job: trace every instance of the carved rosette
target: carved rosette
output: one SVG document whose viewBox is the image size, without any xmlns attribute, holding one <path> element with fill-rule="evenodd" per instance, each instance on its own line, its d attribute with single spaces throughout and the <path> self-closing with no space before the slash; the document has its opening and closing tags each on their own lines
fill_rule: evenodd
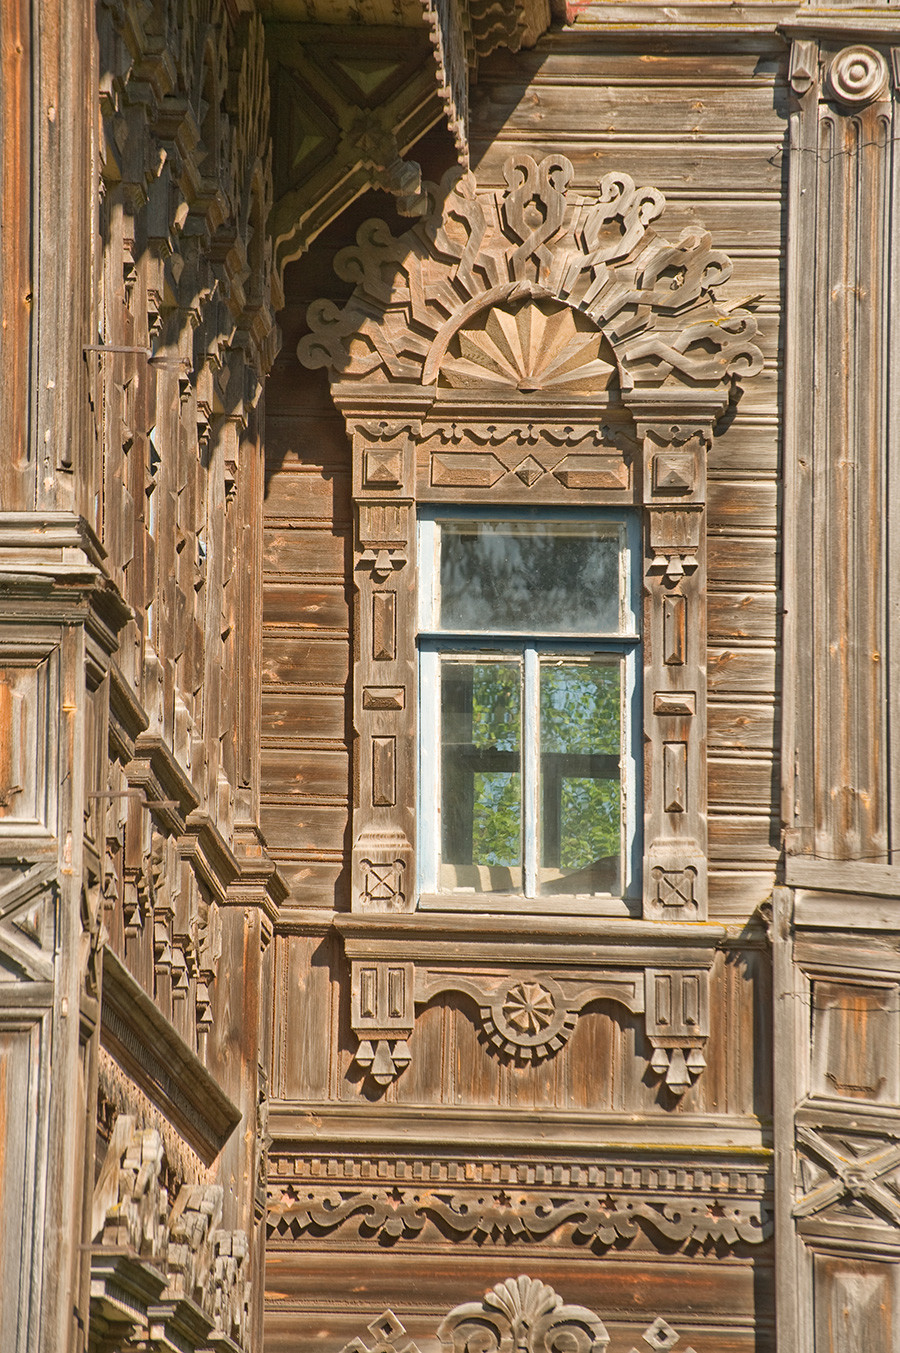
<svg viewBox="0 0 900 1353">
<path fill-rule="evenodd" d="M 883 96 L 888 89 L 889 79 L 887 64 L 883 56 L 873 48 L 863 45 L 855 45 L 842 49 L 833 56 L 828 67 L 828 90 L 838 102 L 852 109 L 862 107 Z"/>
<path fill-rule="evenodd" d="M 552 979 L 543 976 L 539 979 L 516 978 L 495 994 L 490 1002 L 480 1007 L 483 1034 L 489 1043 L 500 1053 L 520 1061 L 538 1061 L 553 1055 L 566 1043 L 577 1021 L 578 1011 L 568 1007 L 560 988 Z"/>
</svg>

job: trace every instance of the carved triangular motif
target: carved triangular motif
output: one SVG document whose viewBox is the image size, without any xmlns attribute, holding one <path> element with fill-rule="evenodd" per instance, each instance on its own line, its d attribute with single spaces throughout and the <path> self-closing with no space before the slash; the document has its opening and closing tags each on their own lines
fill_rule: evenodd
<svg viewBox="0 0 900 1353">
<path fill-rule="evenodd" d="M 380 58 L 337 58 L 334 63 L 353 83 L 364 96 L 372 96 L 398 69 L 398 63 Z"/>
<path fill-rule="evenodd" d="M 51 980 L 53 975 L 52 962 L 44 947 L 50 920 L 48 913 L 53 901 L 52 886 L 56 871 L 53 864 L 38 864 L 25 871 L 12 871 L 0 885 L 0 969 L 8 974 L 8 980 Z"/>
</svg>

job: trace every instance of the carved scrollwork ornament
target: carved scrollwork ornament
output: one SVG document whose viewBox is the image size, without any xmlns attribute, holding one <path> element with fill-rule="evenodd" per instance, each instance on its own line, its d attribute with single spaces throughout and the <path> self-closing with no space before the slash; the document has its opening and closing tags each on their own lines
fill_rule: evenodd
<svg viewBox="0 0 900 1353">
<path fill-rule="evenodd" d="M 462 1304 L 449 1313 L 437 1330 L 443 1349 L 459 1353 L 498 1353 L 502 1350 L 514 1349 L 523 1353 L 597 1353 L 605 1353 L 610 1337 L 601 1319 L 585 1307 L 566 1305 L 552 1287 L 522 1274 L 516 1279 L 507 1279 L 488 1291 L 481 1302 Z"/>
<path fill-rule="evenodd" d="M 664 198 L 655 188 L 639 187 L 625 174 L 607 174 L 589 198 L 572 189 L 573 167 L 562 155 L 538 161 L 524 155 L 504 165 L 505 190 L 480 191 L 473 175 L 453 171 L 431 194 L 436 207 L 423 222 L 396 239 L 381 220 L 362 224 L 355 244 L 337 254 L 334 271 L 356 289 L 343 309 L 327 298 L 314 301 L 306 311 L 311 332 L 299 342 L 298 357 L 307 368 L 328 367 L 340 382 L 360 380 L 430 386 L 504 385 L 523 394 L 544 388 L 585 394 L 614 377 L 623 390 L 692 384 L 720 387 L 730 378 L 752 376 L 763 368 L 755 318 L 743 309 L 724 311 L 713 290 L 729 280 L 733 265 L 703 230 L 687 229 L 668 242 L 647 227 L 663 212 Z M 498 339 L 533 333 L 549 323 L 580 347 L 582 363 L 575 369 L 514 353 L 497 363 Z M 383 279 L 388 268 L 393 278 L 389 291 Z M 444 273 L 442 285 L 427 280 Z"/>
<path fill-rule="evenodd" d="M 883 96 L 888 89 L 888 67 L 882 55 L 873 48 L 863 45 L 855 45 L 843 49 L 832 58 L 828 68 L 828 87 L 831 94 L 837 101 L 851 108 L 860 108 Z"/>
</svg>

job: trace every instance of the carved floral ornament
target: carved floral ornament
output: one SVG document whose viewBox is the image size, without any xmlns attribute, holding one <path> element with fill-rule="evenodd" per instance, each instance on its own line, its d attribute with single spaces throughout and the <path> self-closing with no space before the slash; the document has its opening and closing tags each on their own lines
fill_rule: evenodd
<svg viewBox="0 0 900 1353">
<path fill-rule="evenodd" d="M 439 1326 L 436 1334 L 445 1353 L 605 1353 L 611 1339 L 601 1319 L 586 1307 L 567 1304 L 550 1286 L 523 1274 L 494 1285 L 479 1302 L 465 1303 L 451 1310 Z M 420 1353 L 416 1345 L 408 1340 L 405 1328 L 391 1310 L 387 1310 L 367 1326 L 371 1344 L 358 1337 L 346 1345 L 341 1353 Z M 642 1335 L 643 1348 L 665 1353 L 680 1342 L 680 1336 L 664 1319 L 657 1317 Z M 682 1353 L 694 1353 L 686 1347 Z"/>
<path fill-rule="evenodd" d="M 524 156 L 506 161 L 504 190 L 479 190 L 472 174 L 452 170 L 438 187 L 429 184 L 431 209 L 426 219 L 396 239 L 382 220 L 369 220 L 359 228 L 356 245 L 337 253 L 335 271 L 356 290 L 343 308 L 324 298 L 309 305 L 310 333 L 302 339 L 297 352 L 305 367 L 329 367 L 334 379 L 436 387 L 499 386 L 525 394 L 536 391 L 577 396 L 601 392 L 615 375 L 623 392 L 663 386 L 720 387 L 733 377 L 755 375 L 762 367 L 755 319 L 746 309 L 728 309 L 716 300 L 713 289 L 729 281 L 733 265 L 702 230 L 686 229 L 671 243 L 649 227 L 665 207 L 663 195 L 653 187 L 638 188 L 626 173 L 605 174 L 594 197 L 572 190 L 573 165 L 562 155 L 537 161 Z"/>
</svg>

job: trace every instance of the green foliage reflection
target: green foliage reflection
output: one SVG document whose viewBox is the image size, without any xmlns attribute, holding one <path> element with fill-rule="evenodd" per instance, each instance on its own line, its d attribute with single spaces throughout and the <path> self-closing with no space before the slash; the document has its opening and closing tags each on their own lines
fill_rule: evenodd
<svg viewBox="0 0 900 1353">
<path fill-rule="evenodd" d="M 521 775 L 517 771 L 479 771 L 474 774 L 472 856 L 473 864 L 497 866 L 515 866 L 521 862 Z M 519 664 L 478 664 L 472 666 L 472 742 L 475 748 L 520 753 L 521 682 Z"/>
</svg>

